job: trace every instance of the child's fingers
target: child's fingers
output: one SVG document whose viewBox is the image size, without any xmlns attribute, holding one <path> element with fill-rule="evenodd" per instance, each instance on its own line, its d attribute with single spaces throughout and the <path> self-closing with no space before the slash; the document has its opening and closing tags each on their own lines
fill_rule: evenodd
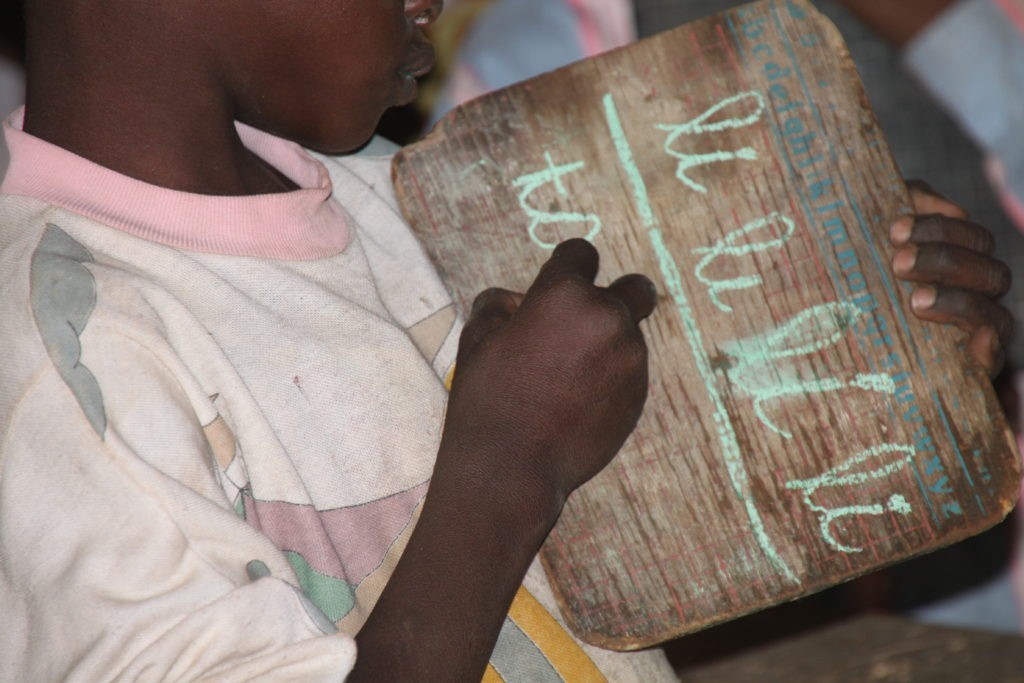
<svg viewBox="0 0 1024 683">
<path fill-rule="evenodd" d="M 995 298 L 1001 297 L 1009 290 L 1012 278 L 1010 269 L 1002 262 L 964 247 L 940 243 L 924 243 L 920 244 L 907 244 L 896 251 L 892 263 L 894 273 L 902 279 L 913 282 L 933 284 L 964 289 Z"/>
<path fill-rule="evenodd" d="M 598 272 L 599 258 L 596 248 L 584 239 L 577 238 L 561 242 L 553 251 L 549 259 L 541 268 L 527 295 L 535 290 L 542 291 L 566 279 L 582 280 L 592 284 Z"/>
<path fill-rule="evenodd" d="M 911 296 L 911 305 L 915 315 L 921 319 L 942 324 L 952 324 L 973 334 L 985 327 L 990 327 L 995 331 L 1000 345 L 1005 347 L 1013 331 L 1013 318 L 1008 310 L 985 295 L 963 289 L 925 285 L 915 289 Z"/>
<path fill-rule="evenodd" d="M 991 254 L 994 249 L 994 238 L 987 228 L 972 222 L 948 217 L 941 214 L 930 214 L 918 216 L 904 216 L 894 222 L 890 229 L 890 240 L 894 246 L 901 246 L 905 244 L 946 243 L 966 248 L 984 254 Z"/>
<path fill-rule="evenodd" d="M 522 300 L 523 295 L 512 291 L 496 288 L 490 288 L 480 293 L 474 301 L 469 318 L 461 333 L 457 357 L 457 363 L 474 351 L 488 336 L 507 322 L 514 314 Z"/>
<path fill-rule="evenodd" d="M 1002 262 L 990 256 L 994 250 L 994 239 L 986 228 L 969 221 L 966 210 L 942 196 L 923 181 L 906 181 L 915 215 L 901 217 L 890 226 L 890 240 L 897 249 L 892 262 L 893 270 L 900 279 L 924 284 L 911 293 L 911 305 L 917 318 L 941 324 L 953 324 L 969 332 L 968 348 L 991 375 L 997 374 L 1003 363 L 1003 351 L 1012 333 L 1013 319 L 1009 311 L 994 300 L 1008 292 L 1011 282 L 1011 270 Z"/>
<path fill-rule="evenodd" d="M 994 328 L 986 326 L 977 330 L 970 338 L 968 344 L 972 355 L 979 360 L 990 376 L 994 377 L 1002 368 L 1005 361 L 1004 346 Z"/>
<path fill-rule="evenodd" d="M 495 315 L 507 320 L 515 313 L 523 299 L 523 294 L 500 288 L 489 288 L 479 293 L 474 300 L 470 314 L 470 319 Z"/>
<path fill-rule="evenodd" d="M 630 314 L 631 319 L 634 323 L 638 323 L 652 313 L 657 301 L 657 291 L 650 279 L 641 274 L 631 274 L 620 277 L 606 288 L 607 292 L 615 298 L 624 303 Z"/>
<path fill-rule="evenodd" d="M 907 180 L 906 184 L 915 214 L 931 214 L 936 213 L 959 219 L 968 219 L 968 212 L 957 204 L 945 198 L 924 182 L 919 180 Z"/>
</svg>

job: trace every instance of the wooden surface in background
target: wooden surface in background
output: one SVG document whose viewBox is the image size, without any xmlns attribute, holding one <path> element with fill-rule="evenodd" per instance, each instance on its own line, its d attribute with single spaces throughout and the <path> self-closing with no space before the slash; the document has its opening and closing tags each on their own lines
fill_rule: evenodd
<svg viewBox="0 0 1024 683">
<path fill-rule="evenodd" d="M 886 564 L 965 538 L 1000 521 L 1014 504 L 1019 474 L 1014 443 L 986 376 L 967 356 L 957 330 L 922 324 L 909 313 L 908 289 L 890 275 L 887 230 L 892 218 L 909 211 L 905 191 L 840 37 L 832 26 L 804 0 L 781 0 L 748 5 L 483 97 L 451 113 L 427 139 L 401 152 L 394 164 L 396 186 L 403 209 L 464 310 L 487 285 L 525 291 L 557 241 L 587 236 L 602 253 L 602 282 L 635 270 L 652 276 L 662 296 L 655 314 L 643 325 L 651 351 L 651 393 L 639 427 L 611 466 L 574 494 L 541 553 L 564 614 L 575 632 L 589 642 L 619 650 L 643 647 L 832 585 Z"/>
<path fill-rule="evenodd" d="M 682 672 L 681 680 L 690 683 L 792 683 L 803 682 L 828 683 L 1024 683 L 1024 639 L 1017 635 L 1006 635 L 933 626 L 894 617 L 866 616 L 714 665 Z"/>
</svg>

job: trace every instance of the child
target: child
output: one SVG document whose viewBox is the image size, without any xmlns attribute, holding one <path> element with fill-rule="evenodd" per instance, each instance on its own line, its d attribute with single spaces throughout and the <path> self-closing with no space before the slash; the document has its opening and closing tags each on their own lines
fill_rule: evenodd
<svg viewBox="0 0 1024 683">
<path fill-rule="evenodd" d="M 28 0 L 27 106 L 4 127 L 12 158 L 0 205 L 0 327 L 7 356 L 0 378 L 0 614 L 0 679 L 451 680 L 669 680 L 673 674 L 658 652 L 618 654 L 578 645 L 553 620 L 553 597 L 533 558 L 569 493 L 606 465 L 635 425 L 646 394 L 646 352 L 638 323 L 654 309 L 654 287 L 641 275 L 596 288 L 597 252 L 579 239 L 559 246 L 524 296 L 492 289 L 479 297 L 461 334 L 450 299 L 394 207 L 386 157 L 311 155 L 289 140 L 330 153 L 348 152 L 366 141 L 383 109 L 411 99 L 432 55 L 421 33 L 441 9 L 435 0 L 350 0 L 288 3 L 233 0 Z M 915 294 L 924 317 L 965 326 L 981 361 L 994 367 L 1007 314 L 990 300 L 1005 288 L 1002 265 L 983 254 L 988 233 L 960 219 L 935 217 L 897 222 L 897 272 L 931 284 Z M 441 382 L 457 356 L 459 370 L 447 402 Z M 942 199 L 916 194 L 935 211 L 955 212 Z"/>
</svg>

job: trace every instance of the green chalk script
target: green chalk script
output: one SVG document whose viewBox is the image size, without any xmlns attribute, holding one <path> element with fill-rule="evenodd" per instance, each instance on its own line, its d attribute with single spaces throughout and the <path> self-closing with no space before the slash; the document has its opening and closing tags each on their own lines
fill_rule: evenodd
<svg viewBox="0 0 1024 683">
<path fill-rule="evenodd" d="M 826 543 L 840 552 L 849 553 L 861 552 L 864 548 L 847 545 L 838 540 L 832 530 L 833 523 L 846 517 L 865 516 L 880 516 L 888 512 L 904 515 L 910 514 L 913 508 L 901 494 L 890 494 L 884 503 L 863 504 L 829 508 L 816 504 L 812 499 L 818 491 L 825 488 L 848 487 L 886 478 L 903 469 L 912 461 L 916 451 L 912 445 L 880 444 L 863 451 L 815 478 L 787 481 L 786 489 L 803 491 L 803 502 L 818 515 L 820 531 Z M 860 466 L 867 464 L 871 461 L 884 461 L 885 456 L 898 453 L 900 457 L 870 471 L 859 470 Z"/>
<path fill-rule="evenodd" d="M 802 580 L 781 554 L 759 510 L 746 458 L 753 454 L 743 453 L 728 404 L 731 396 L 751 397 L 753 413 L 764 427 L 784 439 L 792 439 L 785 402 L 828 393 L 855 391 L 897 395 L 899 387 L 889 372 L 862 372 L 855 368 L 821 375 L 819 353 L 839 344 L 852 332 L 874 320 L 874 313 L 858 299 L 811 304 L 767 331 L 717 344 L 720 355 L 712 362 L 676 258 L 670 251 L 611 93 L 603 96 L 604 117 L 624 177 L 631 188 L 634 209 L 656 255 L 662 278 L 678 315 L 700 379 L 712 405 L 715 432 L 733 493 L 742 504 L 757 545 L 781 578 L 798 585 Z M 865 449 L 817 477 L 787 481 L 785 489 L 801 492 L 803 503 L 815 515 L 825 544 L 841 553 L 860 553 L 864 548 L 839 538 L 847 532 L 843 520 L 890 514 L 907 515 L 913 510 L 903 494 L 892 492 L 882 500 L 828 506 L 822 503 L 824 489 L 843 490 L 892 476 L 914 460 L 915 446 L 885 443 Z M 728 315 L 735 313 L 727 297 L 765 285 L 754 258 L 773 249 L 783 258 L 798 226 L 794 219 L 775 210 L 743 224 L 708 244 L 691 249 L 693 273 L 716 309 Z M 602 231 L 602 218 L 575 206 L 565 180 L 585 169 L 584 161 L 556 163 L 550 151 L 543 152 L 543 165 L 512 180 L 518 202 L 529 221 L 527 231 L 531 242 L 544 249 L 553 249 L 568 229 L 591 241 Z M 746 91 L 724 98 L 684 124 L 655 126 L 668 134 L 663 150 L 678 161 L 675 176 L 687 187 L 705 195 L 709 188 L 691 177 L 695 168 L 707 164 L 759 158 L 753 147 L 732 142 L 733 151 L 682 151 L 683 142 L 699 136 L 753 127 L 764 119 L 766 99 L 759 91 Z"/>
<path fill-rule="evenodd" d="M 562 223 L 577 224 L 581 223 L 587 225 L 587 230 L 583 237 L 589 241 L 593 240 L 603 227 L 598 215 L 562 210 L 556 201 L 551 204 L 548 211 L 542 211 L 530 205 L 527 201 L 532 193 L 542 186 L 553 183 L 558 194 L 568 198 L 568 192 L 562 180 L 563 176 L 584 169 L 584 162 L 578 162 L 556 166 L 551 157 L 550 152 L 545 152 L 544 156 L 548 167 L 542 170 L 520 176 L 513 181 L 513 187 L 521 189 L 517 199 L 531 221 L 527 230 L 531 240 L 543 249 L 553 249 L 563 238 L 546 239 L 538 234 L 538 229 L 543 226 Z"/>
<path fill-rule="evenodd" d="M 749 126 L 759 121 L 765 110 L 765 101 L 763 95 L 756 91 L 740 93 L 727 98 L 714 105 L 697 117 L 684 124 L 661 124 L 656 127 L 669 133 L 664 148 L 667 154 L 679 159 L 676 174 L 677 178 L 686 185 L 697 192 L 707 194 L 707 187 L 689 178 L 688 171 L 693 167 L 712 163 L 737 160 L 757 160 L 757 153 L 752 147 L 746 147 L 733 151 L 716 150 L 702 153 L 690 153 L 677 150 L 672 147 L 683 136 L 692 136 Z M 734 118 L 723 118 L 715 120 L 714 117 L 730 107 L 742 108 L 744 102 L 754 102 L 754 112 Z"/>
<path fill-rule="evenodd" d="M 716 307 L 725 312 L 732 312 L 732 308 L 720 300 L 718 292 L 744 289 L 761 285 L 763 281 L 760 275 L 752 275 L 722 280 L 715 280 L 705 276 L 704 271 L 720 257 L 740 257 L 782 247 L 792 237 L 795 225 L 793 221 L 779 213 L 774 212 L 766 216 L 752 221 L 721 238 L 711 247 L 699 247 L 692 250 L 694 254 L 702 257 L 697 266 L 695 273 L 696 278 L 707 286 L 710 298 Z M 753 233 L 770 228 L 775 225 L 781 225 L 782 231 L 781 236 L 761 242 L 740 242 Z"/>
<path fill-rule="evenodd" d="M 863 313 L 853 302 L 829 302 L 803 310 L 773 330 L 746 339 L 723 343 L 720 348 L 735 362 L 730 363 L 726 373 L 731 382 L 754 399 L 753 407 L 758 419 L 769 429 L 785 438 L 792 438 L 792 433 L 779 427 L 765 413 L 765 402 L 791 397 L 853 389 L 890 394 L 896 393 L 896 384 L 887 373 L 858 373 L 848 380 L 835 377 L 800 379 L 794 368 L 781 368 L 779 361 L 814 354 L 839 342 L 846 334 L 848 329 Z"/>
<path fill-rule="evenodd" d="M 701 332 L 682 283 L 682 276 L 673 256 L 666 245 L 643 178 L 636 164 L 632 149 L 626 137 L 613 96 L 608 92 L 603 99 L 606 121 L 621 165 L 631 185 L 635 207 L 646 229 L 652 248 L 657 256 L 662 276 L 675 304 L 698 370 L 714 407 L 714 417 L 726 467 L 734 493 L 743 504 L 753 533 L 762 551 L 779 574 L 792 583 L 799 584 L 800 580 L 778 551 L 765 526 L 751 491 L 750 479 L 744 463 L 737 436 L 722 398 L 717 388 L 713 371 L 703 347 Z"/>
</svg>

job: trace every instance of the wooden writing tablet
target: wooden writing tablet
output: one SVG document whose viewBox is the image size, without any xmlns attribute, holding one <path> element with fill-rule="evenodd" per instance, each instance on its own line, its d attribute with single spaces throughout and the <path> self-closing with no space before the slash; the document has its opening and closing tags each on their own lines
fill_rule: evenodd
<svg viewBox="0 0 1024 683">
<path fill-rule="evenodd" d="M 639 426 L 613 464 L 573 495 L 541 554 L 568 622 L 585 641 L 615 649 L 639 648 L 818 590 L 890 563 L 963 539 L 1002 520 L 1015 502 L 1019 474 L 1014 441 L 985 374 L 969 357 L 956 329 L 921 323 L 909 313 L 908 288 L 892 277 L 887 231 L 893 217 L 910 212 L 906 193 L 842 40 L 832 25 L 803 0 L 779 0 L 748 5 L 486 96 L 451 113 L 425 140 L 403 151 L 394 162 L 396 186 L 404 211 L 465 311 L 477 292 L 490 285 L 524 291 L 559 240 L 585 236 L 600 249 L 604 282 L 634 270 L 651 275 L 662 295 L 656 312 L 644 325 L 651 353 L 651 393 Z"/>
</svg>

